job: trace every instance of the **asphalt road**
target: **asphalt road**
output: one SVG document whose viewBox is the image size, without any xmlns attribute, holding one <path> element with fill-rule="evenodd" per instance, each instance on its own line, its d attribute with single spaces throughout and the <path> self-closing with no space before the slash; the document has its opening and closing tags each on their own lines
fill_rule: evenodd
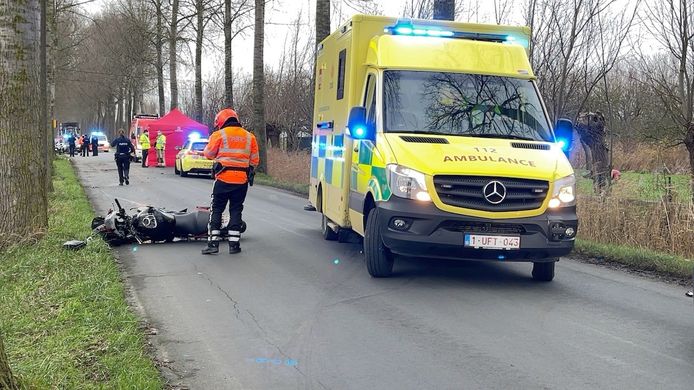
<svg viewBox="0 0 694 390">
<path fill-rule="evenodd" d="M 547 284 L 532 282 L 529 264 L 461 262 L 397 259 L 394 278 L 374 280 L 368 276 L 359 245 L 322 241 L 319 214 L 302 211 L 307 200 L 271 188 L 256 186 L 249 191 L 244 218 L 250 227 L 242 239 L 241 255 L 201 256 L 202 242 L 131 246 L 117 249 L 128 279 L 149 322 L 159 331 L 152 341 L 179 377 L 173 380 L 195 389 L 686 389 L 694 389 L 694 309 L 683 288 L 568 259 L 558 262 L 555 281 Z M 111 153 L 94 158 L 75 158 L 80 176 L 96 209 L 105 212 L 117 196 L 125 207 L 148 204 L 178 209 L 208 204 L 212 181 L 204 178 L 179 178 L 169 169 L 131 167 L 131 186 L 119 187 Z"/>
</svg>

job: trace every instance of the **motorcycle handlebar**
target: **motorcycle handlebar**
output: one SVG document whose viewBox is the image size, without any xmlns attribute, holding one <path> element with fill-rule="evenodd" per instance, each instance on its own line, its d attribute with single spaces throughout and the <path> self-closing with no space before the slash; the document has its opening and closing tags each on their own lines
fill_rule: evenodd
<svg viewBox="0 0 694 390">
<path fill-rule="evenodd" d="M 116 204 L 118 207 L 120 213 L 124 213 L 125 211 L 121 205 L 118 199 L 116 199 L 118 198 L 114 199 Z"/>
</svg>

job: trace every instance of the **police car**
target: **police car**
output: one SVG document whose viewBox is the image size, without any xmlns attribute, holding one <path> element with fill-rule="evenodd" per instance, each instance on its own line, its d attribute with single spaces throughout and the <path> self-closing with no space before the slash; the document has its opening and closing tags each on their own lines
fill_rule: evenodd
<svg viewBox="0 0 694 390">
<path fill-rule="evenodd" d="M 191 173 L 211 175 L 213 161 L 208 159 L 204 156 L 203 152 L 208 143 L 208 139 L 200 138 L 199 134 L 193 132 L 189 137 L 188 141 L 182 146 L 177 146 L 176 148 L 178 152 L 175 159 L 174 172 L 178 175 L 184 177 Z"/>
</svg>

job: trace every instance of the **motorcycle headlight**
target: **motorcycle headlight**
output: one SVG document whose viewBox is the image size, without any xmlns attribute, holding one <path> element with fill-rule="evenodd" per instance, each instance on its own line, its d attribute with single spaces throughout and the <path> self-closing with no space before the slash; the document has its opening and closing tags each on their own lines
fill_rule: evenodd
<svg viewBox="0 0 694 390">
<path fill-rule="evenodd" d="M 413 199 L 426 202 L 431 201 L 431 198 L 427 190 L 425 178 L 424 174 L 418 171 L 395 164 L 391 164 L 387 166 L 388 176 L 388 182 L 392 193 L 396 196 L 409 199 Z"/>
<path fill-rule="evenodd" d="M 556 208 L 574 206 L 576 203 L 576 180 L 573 174 L 560 179 L 559 179 L 554 182 L 552 195 L 548 204 L 549 208 Z"/>
</svg>

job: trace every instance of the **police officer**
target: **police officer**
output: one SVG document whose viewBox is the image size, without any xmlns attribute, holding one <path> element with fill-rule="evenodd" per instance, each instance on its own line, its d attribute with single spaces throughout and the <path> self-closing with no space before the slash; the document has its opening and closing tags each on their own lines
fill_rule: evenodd
<svg viewBox="0 0 694 390">
<path fill-rule="evenodd" d="M 67 140 L 68 144 L 70 158 L 75 156 L 76 144 L 76 136 L 74 133 L 70 133 L 68 136 Z"/>
<path fill-rule="evenodd" d="M 139 141 L 141 147 L 142 153 L 142 167 L 145 168 L 147 167 L 147 162 L 149 150 L 151 146 L 150 141 L 149 134 L 147 129 L 146 128 L 140 136 Z"/>
<path fill-rule="evenodd" d="M 92 148 L 92 155 L 94 156 L 98 156 L 98 138 L 96 134 L 92 134 L 90 143 Z"/>
<path fill-rule="evenodd" d="M 125 135 L 125 131 L 121 128 L 119 131 L 119 137 L 115 139 L 111 142 L 111 146 L 116 148 L 114 156 L 118 170 L 119 178 L 119 185 L 123 186 L 123 181 L 127 185 L 129 185 L 129 177 L 130 157 L 136 151 L 131 141 Z"/>
<path fill-rule="evenodd" d="M 240 236 L 241 232 L 243 203 L 245 199 L 250 181 L 252 186 L 253 171 L 259 162 L 258 146 L 254 135 L 242 128 L 237 113 L 232 109 L 228 108 L 219 112 L 215 118 L 215 130 L 210 137 L 208 144 L 203 152 L 206 158 L 214 160 L 214 169 L 215 180 L 213 188 L 210 218 L 208 228 L 209 237 L 207 247 L 202 250 L 202 254 L 213 254 L 219 252 L 219 243 L 221 239 L 221 230 L 222 214 L 229 203 L 230 222 L 228 226 L 229 254 L 240 253 Z"/>
</svg>

